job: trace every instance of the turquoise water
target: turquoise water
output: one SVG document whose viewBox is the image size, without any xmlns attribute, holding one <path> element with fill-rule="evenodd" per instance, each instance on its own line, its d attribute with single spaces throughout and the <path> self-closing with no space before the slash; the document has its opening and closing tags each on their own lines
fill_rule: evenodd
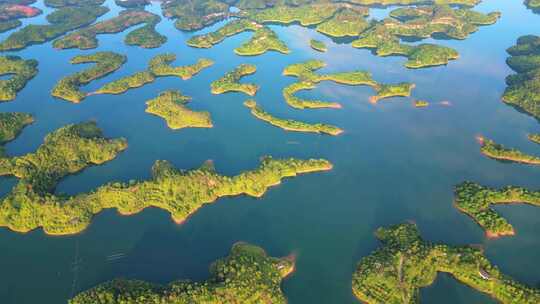
<svg viewBox="0 0 540 304">
<path fill-rule="evenodd" d="M 38 59 L 40 72 L 18 96 L 17 101 L 0 104 L 0 111 L 23 111 L 33 114 L 37 122 L 25 129 L 18 139 L 7 146 L 8 153 L 17 155 L 34 151 L 47 133 L 69 123 L 95 119 L 108 137 L 126 137 L 130 147 L 115 160 L 64 179 L 56 191 L 72 194 L 90 190 L 109 181 L 149 178 L 153 161 L 163 158 L 184 169 L 194 168 L 211 158 L 220 173 L 231 175 L 257 167 L 261 156 L 311 158 L 326 158 L 334 163 L 334 171 L 291 178 L 259 199 L 243 197 L 222 199 L 203 208 L 182 225 L 175 225 L 165 211 L 150 209 L 132 217 L 121 217 L 114 211 L 107 211 L 97 216 L 91 226 L 79 236 L 48 237 L 40 230 L 23 235 L 0 228 L 0 302 L 9 304 L 44 303 L 63 303 L 76 292 L 116 277 L 134 278 L 163 283 L 178 279 L 204 280 L 207 276 L 209 263 L 226 254 L 234 242 L 245 241 L 264 247 L 272 256 L 297 255 L 297 272 L 284 281 L 283 288 L 290 303 L 357 303 L 351 293 L 351 276 L 357 262 L 379 246 L 372 232 L 378 227 L 410 220 L 417 222 L 425 239 L 453 244 L 482 244 L 490 260 L 514 278 L 534 286 L 540 286 L 540 241 L 538 234 L 540 208 L 516 205 L 497 208 L 516 228 L 517 236 L 487 241 L 478 225 L 452 207 L 453 186 L 467 179 L 495 187 L 511 184 L 540 188 L 540 171 L 537 167 L 496 162 L 481 155 L 474 137 L 480 134 L 531 153 L 540 154 L 538 147 L 526 140 L 526 133 L 540 132 L 539 122 L 501 103 L 500 97 L 505 88 L 504 79 L 511 72 L 505 64 L 506 50 L 521 34 L 540 34 L 540 17 L 525 8 L 520 1 L 487 0 L 476 8 L 483 12 L 498 10 L 504 14 L 497 24 L 482 28 L 465 41 L 442 40 L 436 42 L 457 49 L 462 57 L 447 66 L 420 70 L 407 70 L 402 65 L 406 59 L 397 57 L 379 58 L 367 51 L 336 43 L 313 30 L 295 26 L 271 26 L 293 51 L 288 55 L 270 53 L 255 57 L 238 57 L 231 51 L 250 36 L 249 32 L 230 38 L 208 51 L 187 47 L 185 41 L 194 34 L 178 32 L 169 19 L 158 24 L 158 31 L 168 37 L 168 42 L 160 49 L 148 50 L 123 45 L 126 33 L 99 36 L 100 50 L 111 50 L 127 55 L 128 61 L 119 71 L 85 87 L 85 91 L 92 91 L 107 82 L 146 68 L 148 60 L 158 53 L 175 52 L 178 65 L 191 64 L 203 56 L 217 63 L 188 81 L 170 77 L 117 96 L 107 95 L 91 96 L 76 105 L 52 98 L 49 92 L 59 79 L 85 67 L 69 64 L 70 57 L 97 51 L 53 50 L 50 43 L 35 46 L 12 54 Z M 366 87 L 350 87 L 324 83 L 300 96 L 341 102 L 342 110 L 293 110 L 283 101 L 281 90 L 296 79 L 280 75 L 285 65 L 315 58 L 329 63 L 325 71 L 370 70 L 377 81 L 392 82 L 410 81 L 416 83 L 412 98 L 392 98 L 373 105 L 367 101 L 373 91 Z M 258 73 L 244 79 L 262 86 L 255 99 L 268 111 L 277 116 L 334 124 L 346 130 L 342 136 L 335 137 L 285 132 L 255 119 L 242 104 L 248 97 L 242 94 L 211 95 L 209 86 L 211 82 L 243 62 L 257 65 Z M 191 108 L 211 112 L 214 125 L 212 129 L 169 130 L 160 118 L 144 113 L 145 101 L 168 89 L 178 89 L 193 98 Z M 493 303 L 488 297 L 457 283 L 451 277 L 440 275 L 434 285 L 422 290 L 422 303 Z M 328 43 L 329 52 L 322 54 L 311 50 L 308 42 L 313 37 Z M 5 195 L 17 180 L 3 177 L 0 181 L 0 195 Z M 412 105 L 414 98 L 432 101 L 432 106 L 416 110 Z M 119 9 L 109 0 L 112 10 L 100 19 L 117 15 Z M 23 22 L 45 23 L 43 15 Z M 124 253 L 123 258 L 110 261 L 109 256 Z M 158 3 L 154 3 L 148 10 L 159 13 Z M 376 10 L 376 17 L 384 16 L 388 10 Z M 438 105 L 438 101 L 451 101 L 450 107 Z M 218 28 L 218 24 L 202 32 Z"/>
</svg>

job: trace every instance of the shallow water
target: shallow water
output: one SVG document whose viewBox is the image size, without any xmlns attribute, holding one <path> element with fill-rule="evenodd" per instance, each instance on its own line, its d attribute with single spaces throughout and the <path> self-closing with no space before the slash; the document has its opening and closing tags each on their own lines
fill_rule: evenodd
<svg viewBox="0 0 540 304">
<path fill-rule="evenodd" d="M 50 91 L 59 79 L 85 67 L 68 63 L 71 57 L 97 51 L 53 50 L 50 42 L 13 53 L 26 58 L 38 59 L 40 72 L 18 96 L 17 101 L 0 104 L 0 111 L 22 111 L 31 113 L 37 119 L 15 141 L 7 145 L 8 152 L 17 155 L 35 151 L 47 133 L 70 123 L 95 120 L 108 137 L 126 137 L 130 147 L 116 159 L 102 166 L 87 169 L 62 181 L 57 191 L 72 194 L 87 191 L 109 181 L 149 178 L 153 161 L 163 158 L 184 169 L 199 167 L 206 159 L 213 159 L 219 173 L 231 175 L 257 167 L 260 156 L 311 158 L 326 158 L 335 164 L 333 171 L 291 178 L 259 199 L 243 197 L 222 199 L 203 208 L 182 225 L 175 225 L 163 210 L 149 209 L 135 216 L 123 217 L 110 210 L 98 215 L 90 227 L 79 236 L 49 237 L 39 230 L 23 235 L 0 228 L 0 303 L 63 303 L 77 292 L 116 277 L 134 278 L 163 283 L 176 279 L 205 280 L 210 262 L 227 254 L 233 242 L 246 241 L 262 246 L 273 256 L 297 255 L 297 271 L 284 281 L 283 289 L 291 304 L 308 303 L 357 303 L 351 292 L 351 276 L 356 263 L 379 245 L 372 233 L 378 227 L 410 220 L 417 223 L 425 239 L 453 244 L 483 244 L 489 259 L 504 272 L 523 282 L 536 286 L 540 285 L 540 240 L 538 233 L 540 209 L 528 206 L 508 206 L 497 208 L 516 228 L 517 236 L 488 241 L 479 226 L 452 206 L 454 184 L 469 180 L 496 187 L 510 184 L 540 188 L 540 171 L 537 167 L 496 162 L 481 155 L 474 136 L 482 134 L 510 146 L 540 155 L 538 147 L 526 140 L 526 133 L 540 132 L 539 122 L 500 102 L 505 87 L 504 78 L 511 72 L 505 63 L 506 51 L 521 34 L 540 34 L 540 17 L 524 7 L 522 1 L 486 0 L 476 8 L 483 12 L 498 10 L 504 14 L 497 24 L 481 28 L 464 41 L 440 40 L 436 42 L 457 49 L 462 57 L 446 66 L 411 71 L 403 67 L 404 57 L 379 58 L 367 51 L 336 43 L 313 30 L 296 26 L 271 26 L 293 51 L 288 55 L 270 53 L 255 57 L 238 57 L 231 51 L 252 34 L 246 33 L 228 39 L 211 49 L 201 50 L 188 47 L 184 42 L 196 33 L 182 33 L 175 29 L 171 20 L 163 20 L 157 30 L 168 37 L 168 42 L 159 49 L 149 50 L 127 46 L 122 42 L 127 33 L 99 36 L 99 50 L 110 50 L 128 55 L 128 62 L 118 71 L 85 87 L 90 92 L 107 82 L 146 68 L 149 59 L 160 52 L 177 53 L 177 65 L 191 64 L 203 56 L 217 63 L 186 82 L 171 76 L 121 95 L 94 95 L 77 105 L 51 98 Z M 383 100 L 374 106 L 367 101 L 373 91 L 367 87 L 353 87 L 324 83 L 300 96 L 341 102 L 342 110 L 294 110 L 283 101 L 281 90 L 296 79 L 280 75 L 288 64 L 316 58 L 329 63 L 324 71 L 370 70 L 377 81 L 392 83 L 406 81 L 417 83 L 412 97 Z M 255 119 L 243 105 L 248 96 L 237 93 L 214 96 L 210 93 L 209 84 L 242 62 L 256 64 L 258 72 L 244 79 L 262 86 L 255 99 L 269 112 L 277 116 L 335 124 L 346 132 L 337 137 L 285 132 Z M 210 111 L 215 128 L 171 131 L 160 118 L 144 113 L 145 101 L 168 89 L 177 89 L 192 97 L 191 108 Z M 494 303 L 488 297 L 457 283 L 451 277 L 440 275 L 434 285 L 422 290 L 422 303 Z M 308 46 L 311 37 L 324 41 L 330 50 L 326 53 L 315 52 Z M 11 178 L 1 178 L 0 194 L 5 195 L 16 181 Z M 428 99 L 433 105 L 424 109 L 415 109 L 411 104 L 414 99 Z M 100 19 L 116 15 L 120 9 L 108 0 L 111 11 Z M 45 23 L 43 15 L 24 21 L 28 23 Z M 158 4 L 154 3 L 148 10 L 159 14 Z M 439 101 L 451 101 L 451 107 L 437 105 Z M 385 16 L 388 10 L 377 10 L 377 16 Z M 118 259 L 110 259 L 114 254 L 124 254 Z M 218 28 L 218 24 L 201 32 Z"/>
</svg>

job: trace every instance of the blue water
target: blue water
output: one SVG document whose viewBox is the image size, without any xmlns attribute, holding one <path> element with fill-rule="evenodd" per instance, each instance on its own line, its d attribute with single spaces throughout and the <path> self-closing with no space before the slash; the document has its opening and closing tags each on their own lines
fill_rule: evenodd
<svg viewBox="0 0 540 304">
<path fill-rule="evenodd" d="M 291 304 L 308 303 L 357 303 L 351 292 L 351 276 L 357 262 L 380 245 L 372 235 L 376 227 L 414 220 L 426 239 L 451 244 L 482 244 L 489 259 L 504 272 L 525 283 L 535 286 L 540 285 L 540 240 L 538 236 L 540 209 L 528 206 L 506 206 L 498 209 L 516 228 L 517 236 L 487 241 L 478 225 L 452 207 L 453 187 L 466 179 L 496 187 L 510 184 L 540 188 L 540 171 L 537 167 L 496 162 L 481 155 L 474 136 L 482 134 L 504 144 L 540 155 L 538 147 L 526 140 L 526 133 L 540 132 L 537 121 L 503 104 L 499 99 L 505 87 L 504 78 L 511 72 L 505 63 L 506 51 L 521 34 L 540 34 L 539 16 L 526 9 L 520 1 L 487 0 L 476 8 L 483 12 L 498 10 L 504 14 L 497 24 L 481 28 L 466 41 L 443 40 L 435 42 L 458 49 L 461 57 L 447 66 L 411 71 L 403 67 L 404 57 L 375 57 L 367 50 L 352 49 L 348 44 L 338 44 L 313 30 L 296 26 L 271 26 L 293 51 L 288 55 L 270 53 L 255 57 L 239 57 L 232 50 L 251 36 L 250 32 L 235 36 L 209 50 L 191 49 L 184 42 L 196 33 L 182 33 L 174 28 L 173 21 L 164 19 L 157 30 L 168 37 L 168 42 L 159 49 L 149 50 L 127 46 L 122 42 L 127 33 L 99 36 L 100 47 L 96 50 L 54 50 L 49 43 L 34 46 L 12 54 L 39 60 L 39 73 L 18 96 L 16 101 L 0 104 L 0 111 L 30 112 L 37 120 L 6 148 L 13 156 L 35 151 L 47 133 L 67 124 L 95 119 L 108 137 L 126 137 L 130 147 L 116 159 L 102 166 L 90 168 L 61 182 L 57 191 L 73 194 L 90 190 L 109 181 L 148 178 L 154 160 L 165 159 L 182 169 L 195 168 L 211 158 L 220 173 L 231 175 L 257 167 L 261 156 L 310 158 L 323 157 L 335 163 L 333 171 L 290 178 L 260 199 L 243 197 L 222 199 L 203 208 L 182 225 L 175 225 L 165 211 L 150 209 L 132 217 L 123 217 L 110 210 L 98 215 L 90 227 L 79 236 L 49 237 L 39 230 L 23 235 L 0 228 L 0 304 L 63 303 L 75 293 L 115 277 L 135 278 L 162 283 L 177 279 L 203 280 L 208 277 L 208 264 L 227 253 L 233 243 L 243 240 L 262 246 L 274 257 L 297 253 L 297 271 L 283 283 L 283 289 Z M 150 58 L 159 53 L 170 52 L 177 54 L 176 65 L 193 64 L 199 58 L 210 58 L 217 63 L 188 81 L 170 77 L 120 95 L 93 95 L 76 105 L 50 97 L 50 90 L 60 78 L 82 69 L 84 65 L 71 65 L 68 60 L 75 55 L 108 50 L 127 55 L 129 61 L 118 71 L 83 88 L 89 92 L 112 80 L 145 69 Z M 370 70 L 376 80 L 391 83 L 407 81 L 416 83 L 412 98 L 392 98 L 373 105 L 367 101 L 373 91 L 367 87 L 353 87 L 324 83 L 300 96 L 341 102 L 342 110 L 293 110 L 283 101 L 281 90 L 296 79 L 280 75 L 286 65 L 309 59 L 321 59 L 329 64 L 323 71 Z M 255 99 L 268 111 L 277 116 L 333 124 L 345 129 L 345 133 L 337 137 L 285 132 L 255 119 L 243 105 L 248 96 L 238 93 L 212 96 L 209 84 L 242 62 L 256 64 L 258 72 L 244 79 L 262 86 Z M 192 97 L 191 109 L 210 111 L 215 128 L 171 131 L 160 118 L 144 113 L 145 101 L 168 89 L 177 89 Z M 488 297 L 457 283 L 451 277 L 440 275 L 434 285 L 422 290 L 422 303 L 493 303 Z M 328 44 L 328 53 L 316 53 L 308 45 L 312 37 Z M 16 181 L 11 178 L 1 178 L 0 195 L 5 195 Z M 416 109 L 411 104 L 417 98 L 433 102 L 429 108 Z M 100 20 L 114 16 L 121 10 L 110 0 L 106 4 L 113 9 Z M 27 23 L 45 23 L 43 15 L 23 21 Z M 123 253 L 125 258 L 107 262 L 107 256 Z M 374 17 L 384 17 L 388 11 L 377 9 Z M 147 8 L 160 14 L 158 2 Z M 439 105 L 439 101 L 451 101 L 450 107 Z M 39 0 L 38 7 L 51 12 Z M 201 32 L 219 28 L 218 24 Z"/>
</svg>

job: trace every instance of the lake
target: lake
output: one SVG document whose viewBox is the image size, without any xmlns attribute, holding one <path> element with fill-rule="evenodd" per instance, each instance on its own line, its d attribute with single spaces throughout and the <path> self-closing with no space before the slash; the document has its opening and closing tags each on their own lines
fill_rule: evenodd
<svg viewBox="0 0 540 304">
<path fill-rule="evenodd" d="M 489 240 L 479 226 L 453 206 L 453 187 L 468 179 L 494 188 L 510 184 L 540 189 L 540 169 L 533 166 L 497 162 L 482 155 L 475 137 L 480 134 L 532 154 L 540 154 L 538 147 L 528 141 L 526 134 L 540 131 L 540 126 L 536 120 L 504 104 L 500 98 L 505 88 L 505 77 L 513 72 L 506 66 L 507 50 L 523 34 L 540 34 L 540 16 L 527 9 L 521 1 L 486 0 L 475 8 L 480 12 L 502 11 L 502 17 L 495 25 L 482 27 L 465 41 L 424 39 L 459 50 L 460 58 L 445 66 L 415 70 L 405 69 L 403 57 L 376 57 L 368 50 L 354 49 L 348 44 L 334 41 L 312 29 L 298 26 L 271 26 L 292 51 L 287 55 L 271 52 L 255 57 L 239 57 L 232 51 L 253 34 L 245 33 L 230 38 L 210 49 L 194 49 L 184 43 L 192 36 L 220 28 L 222 22 L 198 32 L 181 32 L 174 28 L 174 21 L 165 19 L 156 28 L 169 41 L 158 49 L 147 50 L 125 45 L 123 39 L 127 33 L 98 36 L 100 46 L 95 50 L 56 50 L 48 43 L 9 53 L 39 61 L 39 73 L 13 102 L 0 104 L 0 112 L 18 111 L 31 113 L 37 121 L 6 147 L 9 154 L 20 155 L 34 151 L 42 142 L 45 135 L 66 124 L 94 120 L 108 137 L 126 137 L 130 147 L 112 161 L 63 179 L 56 191 L 71 194 L 89 191 L 107 182 L 149 178 L 152 164 L 159 159 L 168 160 L 181 169 L 196 168 L 211 158 L 220 174 L 231 175 L 257 167 L 262 156 L 329 159 L 334 165 L 333 171 L 298 176 L 272 188 L 260 199 L 245 197 L 224 198 L 202 208 L 181 225 L 175 224 L 164 210 L 150 209 L 128 218 L 111 209 L 96 216 L 90 227 L 81 234 L 61 237 L 46 236 L 41 229 L 23 235 L 0 228 L 0 302 L 5 304 L 64 303 L 78 292 L 117 277 L 132 278 L 161 283 L 179 279 L 205 280 L 211 262 L 226 255 L 234 242 L 245 241 L 264 247 L 271 256 L 283 256 L 293 253 L 297 256 L 297 271 L 283 282 L 283 291 L 291 304 L 312 303 L 358 303 L 351 293 L 351 277 L 358 261 L 381 245 L 372 234 L 377 227 L 409 221 L 415 221 L 426 240 L 456 245 L 481 244 L 487 257 L 505 273 L 532 286 L 540 287 L 540 247 L 539 228 L 540 208 L 522 205 L 495 207 L 516 228 L 516 236 Z M 167 77 L 121 95 L 92 95 L 78 105 L 52 98 L 50 91 L 58 80 L 85 67 L 68 63 L 71 57 L 96 51 L 114 51 L 128 56 L 127 63 L 118 71 L 83 88 L 88 93 L 110 81 L 145 69 L 149 60 L 158 53 L 171 52 L 177 55 L 176 65 L 194 64 L 198 58 L 211 58 L 216 64 L 189 80 Z M 282 89 L 297 79 L 281 75 L 285 65 L 318 58 L 329 64 L 321 71 L 332 72 L 360 69 L 372 72 L 375 80 L 389 83 L 412 82 L 417 85 L 410 98 L 390 98 L 373 105 L 368 102 L 373 89 L 322 82 L 315 90 L 301 92 L 298 96 L 341 102 L 343 109 L 294 110 L 282 98 Z M 209 84 L 241 63 L 255 64 L 259 71 L 243 80 L 262 86 L 255 98 L 264 109 L 276 116 L 336 125 L 346 131 L 339 137 L 287 132 L 255 119 L 243 104 L 249 97 L 239 92 L 212 96 Z M 190 108 L 211 112 L 214 128 L 170 130 L 161 118 L 145 113 L 146 101 L 169 89 L 177 89 L 192 98 Z M 489 297 L 458 283 L 449 276 L 439 275 L 434 285 L 421 290 L 422 303 L 495 303 Z M 52 10 L 39 1 L 37 5 L 45 14 L 22 21 L 35 24 L 46 23 L 44 16 Z M 17 180 L 13 178 L 0 178 L 0 195 L 5 196 Z M 308 44 L 313 37 L 328 45 L 328 53 L 315 52 Z M 99 20 L 115 16 L 121 9 L 108 0 L 109 12 Z M 419 109 L 412 105 L 417 98 L 431 101 L 430 107 Z M 372 17 L 385 17 L 390 9 L 372 9 Z M 146 9 L 161 15 L 158 1 Z M 441 105 L 440 101 L 450 101 L 450 106 Z M 0 34 L 2 40 L 12 32 Z"/>
</svg>

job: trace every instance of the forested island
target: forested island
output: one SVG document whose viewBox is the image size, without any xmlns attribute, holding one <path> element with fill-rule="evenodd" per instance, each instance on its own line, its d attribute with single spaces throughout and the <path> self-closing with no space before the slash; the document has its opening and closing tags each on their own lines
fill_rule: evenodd
<svg viewBox="0 0 540 304">
<path fill-rule="evenodd" d="M 222 94 L 228 92 L 242 92 L 250 96 L 254 96 L 257 92 L 260 87 L 256 85 L 251 83 L 240 83 L 241 78 L 256 73 L 256 66 L 249 64 L 241 64 L 232 71 L 227 73 L 221 78 L 211 83 L 211 90 L 212 94 Z"/>
<path fill-rule="evenodd" d="M 370 26 L 365 18 L 369 15 L 369 10 L 364 7 L 356 7 L 354 8 L 345 8 L 335 13 L 333 17 L 316 26 L 316 30 L 319 32 L 331 37 L 357 37 Z"/>
<path fill-rule="evenodd" d="M 261 303 L 286 304 L 287 301 L 280 287 L 282 280 L 294 271 L 295 265 L 294 259 L 290 257 L 276 258 L 268 256 L 262 248 L 245 243 L 235 243 L 228 256 L 213 263 L 210 268 L 210 278 L 203 282 L 194 282 L 183 280 L 173 282 L 165 286 L 134 280 L 114 280 L 100 285 L 77 295 L 68 302 L 72 304 L 88 304 L 101 303 L 102 299 L 107 299 L 107 303 L 112 304 L 128 303 L 133 304 L 148 304 L 150 300 L 154 303 L 224 303 L 224 299 L 229 303 Z"/>
<path fill-rule="evenodd" d="M 327 48 L 325 44 L 321 41 L 313 39 L 312 40 L 311 38 L 310 43 L 311 48 L 320 52 L 326 52 L 327 50 Z"/>
<path fill-rule="evenodd" d="M 212 121 L 208 112 L 198 112 L 190 110 L 187 106 L 191 98 L 180 93 L 180 91 L 166 91 L 159 94 L 159 96 L 151 100 L 146 103 L 147 107 L 146 112 L 164 118 L 169 128 L 174 129 L 178 129 L 190 127 L 197 128 L 212 128 Z"/>
<path fill-rule="evenodd" d="M 14 29 L 22 25 L 22 23 L 19 19 L 25 18 L 29 18 L 34 17 L 42 13 L 41 10 L 28 5 L 32 3 L 32 2 L 25 3 L 25 1 L 19 1 L 11 3 L 10 2 L 0 1 L 0 33 L 6 32 L 6 31 Z"/>
<path fill-rule="evenodd" d="M 517 44 L 506 51 L 511 55 L 507 60 L 508 66 L 518 74 L 509 75 L 506 79 L 507 87 L 502 98 L 504 102 L 521 110 L 540 120 L 540 37 L 532 35 L 520 37 L 517 41 Z"/>
<path fill-rule="evenodd" d="M 10 51 L 22 49 L 34 44 L 44 43 L 63 35 L 68 32 L 91 24 L 95 22 L 98 18 L 110 10 L 106 7 L 100 6 L 85 5 L 75 7 L 73 6 L 63 7 L 46 16 L 46 18 L 49 24 L 43 25 L 28 25 L 15 32 L 8 36 L 4 41 L 0 42 L 0 51 Z"/>
<path fill-rule="evenodd" d="M 532 304 L 540 302 L 540 291 L 520 283 L 505 275 L 495 266 L 487 260 L 481 249 L 471 246 L 453 246 L 442 244 L 436 244 L 423 240 L 418 229 L 415 224 L 407 223 L 378 229 L 375 234 L 383 246 L 361 260 L 353 274 L 352 285 L 353 292 L 358 299 L 368 304 L 383 303 L 389 304 L 420 303 L 419 289 L 431 285 L 435 280 L 439 272 L 449 274 L 458 281 L 478 291 L 489 295 L 501 303 Z"/>
<path fill-rule="evenodd" d="M 321 60 L 310 60 L 305 62 L 290 65 L 285 68 L 283 72 L 284 75 L 297 77 L 299 81 L 287 87 L 283 91 L 283 95 L 287 103 L 291 106 L 298 109 L 313 108 L 339 108 L 340 104 L 327 102 L 316 100 L 307 100 L 298 98 L 293 94 L 301 90 L 307 90 L 315 88 L 315 84 L 324 81 L 332 81 L 336 83 L 355 86 L 364 85 L 372 87 L 377 93 L 369 99 L 374 103 L 381 99 L 392 97 L 404 96 L 410 96 L 411 92 L 415 85 L 410 83 L 388 84 L 381 84 L 373 80 L 370 72 L 360 71 L 346 72 L 327 74 L 319 74 L 315 72 L 327 65 Z"/>
<path fill-rule="evenodd" d="M 254 56 L 263 54 L 269 51 L 276 51 L 283 54 L 287 54 L 291 52 L 290 51 L 286 44 L 281 40 L 279 38 L 276 33 L 267 27 L 262 27 L 256 30 L 252 38 L 234 50 L 235 53 L 242 56 Z"/>
<path fill-rule="evenodd" d="M 126 139 L 106 139 L 95 123 L 81 123 L 60 128 L 47 136 L 44 142 L 34 153 L 13 157 L 3 155 L 0 159 L 0 176 L 12 175 L 19 178 L 19 182 L 3 200 L 0 205 L 0 226 L 19 232 L 27 232 L 42 227 L 47 234 L 59 235 L 74 234 L 82 231 L 89 225 L 94 215 L 105 209 L 115 208 L 123 215 L 135 214 L 149 207 L 157 207 L 168 211 L 175 222 L 180 223 L 205 204 L 211 203 L 224 196 L 247 195 L 260 198 L 272 186 L 278 185 L 282 179 L 304 173 L 331 170 L 332 164 L 324 159 L 312 159 L 308 160 L 290 159 L 275 160 L 270 157 L 263 158 L 259 168 L 230 177 L 218 174 L 210 162 L 197 169 L 187 171 L 175 169 L 168 161 L 156 161 L 152 169 L 152 179 L 127 183 L 115 182 L 101 186 L 91 192 L 78 194 L 74 196 L 56 195 L 53 191 L 60 180 L 69 175 L 79 172 L 92 165 L 102 164 L 115 158 L 117 154 L 127 148 Z"/>
<path fill-rule="evenodd" d="M 265 111 L 257 104 L 255 100 L 248 100 L 243 104 L 251 110 L 252 115 L 261 120 L 269 123 L 275 126 L 288 131 L 318 133 L 332 135 L 337 135 L 342 134 L 343 130 L 337 127 L 331 125 L 319 123 L 311 124 L 295 120 L 289 119 L 283 119 L 273 116 Z"/>
<path fill-rule="evenodd" d="M 105 76 L 119 69 L 126 62 L 126 57 L 122 55 L 112 52 L 99 52 L 89 55 L 81 55 L 71 58 L 71 64 L 95 63 L 95 66 L 65 77 L 58 82 L 52 91 L 52 96 L 59 98 L 75 103 L 81 102 L 88 94 L 80 91 L 80 87 L 92 81 Z"/>
<path fill-rule="evenodd" d="M 538 13 L 540 12 L 540 0 L 525 0 L 525 5 L 526 3 L 527 7 L 533 10 L 533 12 Z"/>
<path fill-rule="evenodd" d="M 98 47 L 98 42 L 96 36 L 100 34 L 109 34 L 122 32 L 134 26 L 145 24 L 145 26 L 133 31 L 126 36 L 126 43 L 130 45 L 137 45 L 146 48 L 155 48 L 160 46 L 166 42 L 166 37 L 161 35 L 155 31 L 155 25 L 160 22 L 161 17 L 143 10 L 133 9 L 121 11 L 118 16 L 92 25 L 67 35 L 60 39 L 54 41 L 53 45 L 55 48 L 62 49 L 76 48 L 81 49 L 92 49 Z"/>
<path fill-rule="evenodd" d="M 513 186 L 509 186 L 499 189 L 488 188 L 472 182 L 465 182 L 455 187 L 455 206 L 461 211 L 465 213 L 475 220 L 485 231 L 488 237 L 493 238 L 516 234 L 511 224 L 503 217 L 492 208 L 492 205 L 503 204 L 527 204 L 540 206 L 540 191 L 532 191 L 521 187 Z"/>
<path fill-rule="evenodd" d="M 18 92 L 22 90 L 26 85 L 38 72 L 37 67 L 39 63 L 35 60 L 25 60 L 17 56 L 0 56 L 0 76 L 10 75 L 9 79 L 0 79 L 0 102 L 10 101 L 15 99 Z"/>
<path fill-rule="evenodd" d="M 150 0 L 115 0 L 115 3 L 119 6 L 126 8 L 141 8 L 151 3 Z"/>
<path fill-rule="evenodd" d="M 90 5 L 101 5 L 105 3 L 105 0 L 44 0 L 45 5 L 51 7 L 55 8 L 72 7 L 78 7 Z"/>
<path fill-rule="evenodd" d="M 25 127 L 35 121 L 31 115 L 25 113 L 7 112 L 2 112 L 0 115 L 0 145 L 4 144 L 16 138 L 22 130 Z M 0 147 L 0 158 L 2 158 L 4 153 L 3 148 L 4 147 Z"/>
<path fill-rule="evenodd" d="M 500 144 L 495 143 L 493 140 L 482 138 L 481 142 L 481 152 L 485 155 L 491 158 L 499 160 L 506 161 L 536 165 L 540 165 L 540 157 L 529 155 L 520 151 L 516 149 L 507 148 Z"/>
</svg>

